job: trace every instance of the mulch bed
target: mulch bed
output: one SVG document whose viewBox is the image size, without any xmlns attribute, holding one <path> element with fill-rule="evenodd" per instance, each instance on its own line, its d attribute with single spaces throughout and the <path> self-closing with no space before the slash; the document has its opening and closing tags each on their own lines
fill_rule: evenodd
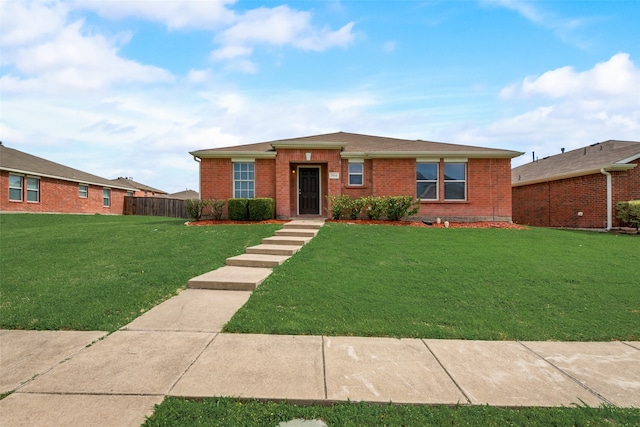
<svg viewBox="0 0 640 427">
<path fill-rule="evenodd" d="M 444 222 L 438 224 L 434 221 L 431 225 L 418 221 L 397 221 L 361 219 L 357 220 L 340 220 L 326 219 L 326 223 L 343 223 L 347 224 L 374 225 L 406 226 L 432 228 L 445 228 Z M 461 222 L 459 223 L 451 222 L 448 228 L 493 228 L 516 229 L 526 229 L 527 227 L 516 224 L 504 222 Z M 204 220 L 188 222 L 184 225 L 191 226 L 231 225 L 246 224 L 284 224 L 291 220 L 274 220 L 256 221 L 258 222 L 246 221 L 220 220 Z"/>
</svg>

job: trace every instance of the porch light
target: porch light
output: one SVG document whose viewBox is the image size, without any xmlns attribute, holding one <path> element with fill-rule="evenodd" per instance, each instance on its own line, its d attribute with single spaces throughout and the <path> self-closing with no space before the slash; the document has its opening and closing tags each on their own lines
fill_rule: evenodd
<svg viewBox="0 0 640 427">
<path fill-rule="evenodd" d="M 292 174 L 295 174 L 296 172 L 295 168 L 294 170 L 293 168 L 291 171 Z"/>
</svg>

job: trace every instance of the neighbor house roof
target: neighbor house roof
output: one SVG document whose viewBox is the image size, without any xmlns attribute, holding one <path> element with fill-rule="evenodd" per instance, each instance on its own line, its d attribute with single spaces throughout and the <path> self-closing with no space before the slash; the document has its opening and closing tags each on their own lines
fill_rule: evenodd
<svg viewBox="0 0 640 427">
<path fill-rule="evenodd" d="M 167 197 L 169 198 L 185 200 L 188 199 L 199 199 L 200 197 L 199 193 L 198 192 L 193 190 L 188 189 L 183 191 L 175 193 L 169 194 Z"/>
<path fill-rule="evenodd" d="M 609 140 L 538 160 L 512 169 L 512 186 L 519 186 L 600 173 L 602 169 L 606 171 L 627 170 L 636 166 L 633 161 L 640 158 L 640 142 L 628 141 Z"/>
<path fill-rule="evenodd" d="M 514 151 L 419 140 L 410 140 L 366 135 L 342 132 L 332 133 L 298 138 L 278 140 L 230 147 L 215 148 L 195 151 L 190 153 L 195 157 L 201 158 L 216 157 L 242 157 L 275 158 L 277 148 L 299 148 L 303 149 L 320 148 L 327 148 L 340 149 L 342 158 L 377 158 L 446 157 L 513 158 L 524 153 Z"/>
<path fill-rule="evenodd" d="M 131 186 L 116 183 L 110 180 L 75 169 L 60 164 L 10 148 L 0 144 L 0 170 L 23 174 L 31 174 L 43 177 L 51 178 L 80 183 L 127 190 L 134 190 Z"/>
<path fill-rule="evenodd" d="M 145 191 L 152 192 L 158 194 L 164 195 L 168 194 L 167 192 L 160 190 L 154 188 L 140 183 L 132 180 L 132 179 L 124 177 L 119 177 L 110 181 L 116 182 L 120 184 L 134 188 L 140 191 Z"/>
</svg>

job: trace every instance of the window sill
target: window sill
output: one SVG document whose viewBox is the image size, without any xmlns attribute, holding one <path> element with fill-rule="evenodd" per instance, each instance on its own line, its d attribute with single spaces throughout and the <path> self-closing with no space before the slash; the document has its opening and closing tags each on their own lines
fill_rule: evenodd
<svg viewBox="0 0 640 427">
<path fill-rule="evenodd" d="M 465 200 L 433 200 L 421 199 L 420 202 L 422 204 L 469 204 L 470 202 L 471 201 Z"/>
<path fill-rule="evenodd" d="M 360 185 L 348 185 L 348 184 L 343 188 L 348 189 L 368 189 L 368 186 Z"/>
</svg>

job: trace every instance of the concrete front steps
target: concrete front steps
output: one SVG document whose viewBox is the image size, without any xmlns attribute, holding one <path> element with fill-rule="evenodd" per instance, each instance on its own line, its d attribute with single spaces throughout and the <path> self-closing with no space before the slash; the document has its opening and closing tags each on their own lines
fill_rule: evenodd
<svg viewBox="0 0 640 427">
<path fill-rule="evenodd" d="M 254 291 L 272 272 L 271 268 L 282 264 L 315 236 L 324 222 L 323 220 L 294 220 L 284 225 L 282 230 L 276 231 L 275 236 L 263 239 L 261 244 L 247 248 L 246 253 L 241 255 L 231 257 L 226 260 L 226 266 L 191 279 L 188 283 L 188 287 L 196 289 Z"/>
</svg>

